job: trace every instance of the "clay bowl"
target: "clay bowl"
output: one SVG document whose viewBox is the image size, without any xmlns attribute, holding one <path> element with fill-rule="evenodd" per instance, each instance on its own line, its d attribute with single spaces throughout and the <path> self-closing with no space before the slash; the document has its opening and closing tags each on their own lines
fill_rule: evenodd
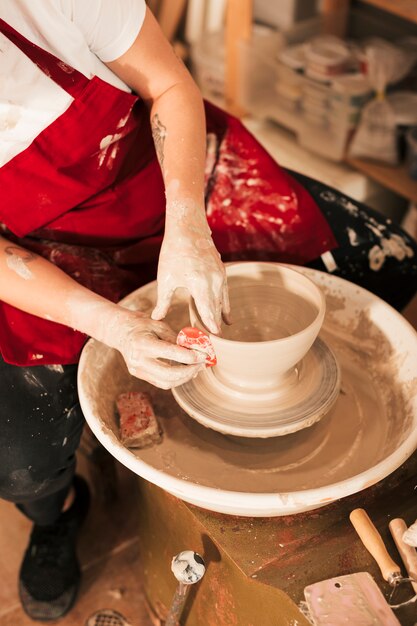
<svg viewBox="0 0 417 626">
<path fill-rule="evenodd" d="M 209 334 L 217 357 L 217 364 L 213 370 L 216 377 L 227 387 L 243 390 L 247 393 L 262 393 L 288 385 L 295 378 L 294 369 L 307 353 L 318 335 L 325 316 L 325 299 L 322 292 L 313 281 L 298 271 L 279 264 L 257 262 L 229 263 L 226 268 L 233 323 L 230 327 L 223 323 L 221 337 L 210 333 L 202 322 L 192 299 L 190 303 L 190 319 L 192 324 Z"/>
</svg>

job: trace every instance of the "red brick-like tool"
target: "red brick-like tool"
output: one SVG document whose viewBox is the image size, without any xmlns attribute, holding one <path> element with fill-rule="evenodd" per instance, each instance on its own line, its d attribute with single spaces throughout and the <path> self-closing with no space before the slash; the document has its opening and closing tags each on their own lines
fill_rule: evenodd
<svg viewBox="0 0 417 626">
<path fill-rule="evenodd" d="M 116 402 L 120 420 L 119 430 L 121 442 L 128 447 L 132 447 L 143 448 L 160 442 L 162 433 L 161 429 L 154 412 L 150 397 L 147 393 L 132 391 L 118 395 Z"/>
</svg>

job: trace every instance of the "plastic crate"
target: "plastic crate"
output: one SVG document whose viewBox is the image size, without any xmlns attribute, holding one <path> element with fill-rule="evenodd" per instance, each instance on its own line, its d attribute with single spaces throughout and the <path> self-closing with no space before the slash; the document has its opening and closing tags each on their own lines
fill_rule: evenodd
<svg viewBox="0 0 417 626">
<path fill-rule="evenodd" d="M 255 42 L 240 42 L 239 103 L 254 116 L 274 121 L 294 132 L 300 145 L 316 153 L 335 161 L 341 161 L 344 157 L 347 144 L 359 120 L 361 108 L 371 95 L 371 89 L 365 89 L 361 76 L 336 77 L 332 83 L 326 83 L 315 80 L 279 62 L 279 54 L 283 49 L 283 43 L 267 53 L 256 46 Z M 355 90 L 355 80 L 359 86 Z M 310 24 L 309 33 L 313 32 Z"/>
</svg>

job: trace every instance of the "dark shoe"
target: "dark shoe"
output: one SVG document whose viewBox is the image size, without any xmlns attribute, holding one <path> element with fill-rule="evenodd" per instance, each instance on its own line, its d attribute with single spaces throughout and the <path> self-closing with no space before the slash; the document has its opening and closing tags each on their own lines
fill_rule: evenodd
<svg viewBox="0 0 417 626">
<path fill-rule="evenodd" d="M 74 480 L 75 500 L 69 509 L 63 513 L 53 525 L 45 526 L 34 525 L 21 568 L 19 578 L 19 593 L 23 609 L 31 619 L 42 621 L 55 620 L 65 615 L 73 606 L 78 590 L 81 576 L 79 564 L 76 553 L 76 540 L 78 531 L 88 512 L 90 498 L 88 486 L 82 478 L 76 476 Z"/>
</svg>

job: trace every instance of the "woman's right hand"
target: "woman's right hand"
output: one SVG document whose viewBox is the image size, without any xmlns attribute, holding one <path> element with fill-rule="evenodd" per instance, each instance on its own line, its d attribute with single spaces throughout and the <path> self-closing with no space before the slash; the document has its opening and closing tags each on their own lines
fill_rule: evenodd
<svg viewBox="0 0 417 626">
<path fill-rule="evenodd" d="M 165 322 L 155 321 L 139 313 L 120 308 L 108 322 L 103 341 L 108 345 L 119 350 L 123 356 L 129 372 L 134 376 L 163 389 L 169 389 L 184 384 L 196 376 L 205 366 L 206 355 L 195 351 L 180 347 L 176 345 L 176 334 Z"/>
</svg>

